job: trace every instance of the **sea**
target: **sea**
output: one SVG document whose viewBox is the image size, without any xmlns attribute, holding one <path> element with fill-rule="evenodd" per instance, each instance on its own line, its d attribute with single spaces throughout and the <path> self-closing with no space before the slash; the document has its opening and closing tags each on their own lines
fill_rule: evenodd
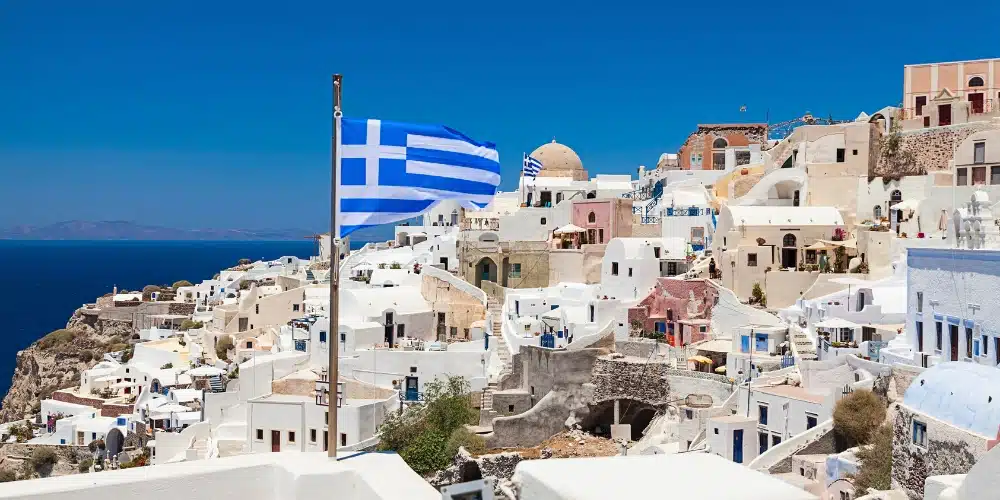
<svg viewBox="0 0 1000 500">
<path fill-rule="evenodd" d="M 0 291 L 0 311 L 4 312 L 0 333 L 5 341 L 0 344 L 0 398 L 8 391 L 15 368 L 17 353 L 48 332 L 64 327 L 74 310 L 113 290 L 116 285 L 119 290 L 139 290 L 147 284 L 168 285 L 180 280 L 187 280 L 194 283 L 210 278 L 221 269 L 235 265 L 242 258 L 270 260 L 285 256 L 309 257 L 318 253 L 315 240 L 287 241 L 48 241 L 0 240 L 0 263 L 8 270 Z M 363 241 L 352 241 L 352 247 L 357 248 L 364 245 Z"/>
</svg>

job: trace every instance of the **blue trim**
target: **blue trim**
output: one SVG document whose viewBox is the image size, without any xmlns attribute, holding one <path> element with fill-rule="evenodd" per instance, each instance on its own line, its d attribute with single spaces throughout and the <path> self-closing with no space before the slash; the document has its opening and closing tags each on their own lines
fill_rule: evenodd
<svg viewBox="0 0 1000 500">
<path fill-rule="evenodd" d="M 933 316 L 935 321 L 943 322 L 944 320 L 944 315 L 935 313 Z"/>
<path fill-rule="evenodd" d="M 960 325 L 962 321 L 958 318 L 950 316 L 948 316 L 947 319 L 947 323 L 953 325 Z"/>
<path fill-rule="evenodd" d="M 356 453 L 342 457 L 338 457 L 335 461 L 341 461 L 360 456 L 368 454 L 396 454 L 396 451 L 361 451 Z"/>
<path fill-rule="evenodd" d="M 964 319 L 964 326 L 970 328 L 974 328 L 975 324 L 975 321 L 966 319 L 965 321 Z"/>
</svg>

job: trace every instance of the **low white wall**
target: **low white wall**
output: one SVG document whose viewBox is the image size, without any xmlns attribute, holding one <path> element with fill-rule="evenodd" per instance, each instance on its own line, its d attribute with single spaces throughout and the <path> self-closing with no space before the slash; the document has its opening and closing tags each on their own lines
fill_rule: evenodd
<svg viewBox="0 0 1000 500">
<path fill-rule="evenodd" d="M 833 421 L 832 418 L 819 424 L 815 427 L 781 442 L 776 446 L 770 448 L 747 465 L 752 469 L 760 471 L 766 471 L 782 460 L 793 455 L 813 442 L 817 440 L 828 432 L 833 429 Z"/>
</svg>

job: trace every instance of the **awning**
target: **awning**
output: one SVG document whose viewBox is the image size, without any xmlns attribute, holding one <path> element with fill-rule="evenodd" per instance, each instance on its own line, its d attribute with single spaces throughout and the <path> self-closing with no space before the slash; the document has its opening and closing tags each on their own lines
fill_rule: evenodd
<svg viewBox="0 0 1000 500">
<path fill-rule="evenodd" d="M 810 250 L 826 250 L 832 248 L 832 247 L 827 245 L 820 241 L 818 241 L 804 248 Z"/>
<path fill-rule="evenodd" d="M 362 262 L 350 268 L 354 271 L 370 271 L 375 269 L 374 265 L 368 262 Z"/>
<path fill-rule="evenodd" d="M 692 356 L 688 358 L 688 361 L 692 361 L 700 363 L 708 363 L 710 364 L 714 362 L 709 358 L 704 356 L 696 355 L 697 356 Z"/>
<path fill-rule="evenodd" d="M 573 224 L 568 224 L 559 228 L 554 231 L 555 234 L 561 234 L 582 233 L 587 231 L 580 227 Z"/>
</svg>

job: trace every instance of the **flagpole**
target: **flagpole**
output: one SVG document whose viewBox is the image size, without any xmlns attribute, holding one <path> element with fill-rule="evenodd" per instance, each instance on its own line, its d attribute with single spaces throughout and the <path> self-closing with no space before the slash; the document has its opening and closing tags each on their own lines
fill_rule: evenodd
<svg viewBox="0 0 1000 500">
<path fill-rule="evenodd" d="M 332 77 L 333 115 L 331 149 L 331 210 L 330 214 L 331 236 L 330 295 L 329 314 L 329 332 L 327 340 L 329 354 L 328 369 L 328 434 L 327 439 L 328 457 L 336 458 L 338 441 L 337 412 L 339 372 L 339 288 L 340 245 L 337 219 L 338 205 L 337 201 L 338 173 L 338 150 L 340 119 L 342 114 L 341 103 L 341 93 L 342 75 L 335 73 Z"/>
</svg>

